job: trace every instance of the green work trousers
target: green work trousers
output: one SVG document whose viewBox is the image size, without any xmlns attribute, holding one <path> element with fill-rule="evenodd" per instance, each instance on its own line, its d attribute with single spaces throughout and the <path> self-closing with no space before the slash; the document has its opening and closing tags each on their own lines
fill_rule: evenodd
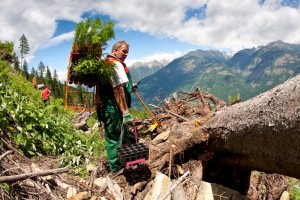
<svg viewBox="0 0 300 200">
<path fill-rule="evenodd" d="M 120 143 L 121 131 L 123 131 L 123 135 L 122 144 L 128 144 L 133 143 L 135 138 L 134 137 L 130 131 L 128 130 L 127 125 L 123 125 L 122 121 L 123 119 L 121 112 L 117 110 L 109 110 L 106 110 L 103 118 L 106 140 L 106 147 L 110 170 L 111 172 L 115 172 L 121 169 L 122 167 L 118 159 L 117 154 L 117 148 L 121 147 L 120 146 Z"/>
</svg>

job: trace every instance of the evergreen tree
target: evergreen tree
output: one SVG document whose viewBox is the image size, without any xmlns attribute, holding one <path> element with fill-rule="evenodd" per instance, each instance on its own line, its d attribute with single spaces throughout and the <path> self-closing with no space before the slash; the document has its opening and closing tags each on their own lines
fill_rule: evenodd
<svg viewBox="0 0 300 200">
<path fill-rule="evenodd" d="M 28 41 L 25 35 L 23 34 L 20 39 L 20 47 L 19 45 L 21 57 L 21 65 L 22 67 L 22 62 L 24 58 L 24 55 L 28 54 L 29 50 L 30 50 L 29 47 Z"/>
<path fill-rule="evenodd" d="M 58 81 L 58 77 L 56 69 L 54 69 L 54 73 L 53 77 Z"/>
<path fill-rule="evenodd" d="M 37 77 L 36 73 L 37 73 L 34 67 L 33 68 L 32 66 L 31 71 L 29 75 L 29 80 L 33 81 L 34 76 L 37 82 L 38 85 Z"/>
<path fill-rule="evenodd" d="M 42 61 L 40 61 L 38 67 L 38 71 L 40 72 L 39 76 L 42 80 L 43 78 L 43 74 L 45 70 L 45 66 Z"/>
<path fill-rule="evenodd" d="M 20 71 L 20 61 L 19 63 L 18 57 L 14 51 L 13 56 L 13 66 L 16 71 Z"/>
<path fill-rule="evenodd" d="M 33 76 L 36 76 L 37 74 L 37 73 L 34 67 L 31 68 L 31 73 L 29 73 Z"/>
<path fill-rule="evenodd" d="M 25 76 L 28 81 L 29 79 L 28 66 L 28 65 L 25 59 L 24 61 L 22 69 L 22 72 L 24 76 Z"/>
<path fill-rule="evenodd" d="M 48 81 L 52 80 L 52 76 L 48 66 L 46 68 L 46 73 L 45 77 L 47 81 Z"/>
</svg>

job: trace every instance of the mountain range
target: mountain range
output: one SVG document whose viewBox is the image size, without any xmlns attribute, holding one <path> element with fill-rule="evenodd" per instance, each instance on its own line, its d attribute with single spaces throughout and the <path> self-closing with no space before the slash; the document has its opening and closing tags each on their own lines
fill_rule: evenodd
<svg viewBox="0 0 300 200">
<path fill-rule="evenodd" d="M 133 64 L 130 66 L 130 70 L 133 82 L 136 82 L 148 76 L 153 74 L 162 68 L 166 66 L 170 62 L 166 59 L 164 59 L 159 61 L 155 60 L 146 62 L 137 62 Z"/>
<path fill-rule="evenodd" d="M 232 57 L 225 53 L 217 50 L 203 50 L 199 49 L 188 53 L 181 57 L 176 59 L 169 63 L 167 61 L 163 62 L 155 61 L 156 65 L 146 64 L 141 63 L 134 65 L 137 67 L 129 68 L 134 81 L 141 80 L 137 91 L 145 102 L 156 104 L 171 96 L 175 92 L 192 92 L 198 87 L 228 102 L 229 95 L 230 96 L 239 94 L 242 102 L 270 89 L 297 75 L 300 71 L 300 45 L 286 43 L 282 41 L 276 41 L 263 46 L 255 48 L 244 49 L 235 53 Z M 133 107 L 141 108 L 141 104 L 133 97 Z"/>
</svg>

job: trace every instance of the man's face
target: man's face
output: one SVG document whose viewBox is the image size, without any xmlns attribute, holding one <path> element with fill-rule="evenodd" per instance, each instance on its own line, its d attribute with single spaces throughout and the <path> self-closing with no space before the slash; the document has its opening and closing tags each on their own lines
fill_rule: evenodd
<svg viewBox="0 0 300 200">
<path fill-rule="evenodd" d="M 122 45 L 119 49 L 115 49 L 113 52 L 113 55 L 123 62 L 124 62 L 127 56 L 129 51 L 126 45 Z"/>
</svg>

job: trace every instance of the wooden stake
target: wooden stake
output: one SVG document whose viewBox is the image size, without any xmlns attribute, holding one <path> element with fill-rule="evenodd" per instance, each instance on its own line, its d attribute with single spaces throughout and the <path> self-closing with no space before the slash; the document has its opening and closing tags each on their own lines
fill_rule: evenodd
<svg viewBox="0 0 300 200">
<path fill-rule="evenodd" d="M 169 178 L 171 178 L 171 173 L 172 159 L 172 148 L 170 148 L 170 152 L 169 165 Z"/>
</svg>

